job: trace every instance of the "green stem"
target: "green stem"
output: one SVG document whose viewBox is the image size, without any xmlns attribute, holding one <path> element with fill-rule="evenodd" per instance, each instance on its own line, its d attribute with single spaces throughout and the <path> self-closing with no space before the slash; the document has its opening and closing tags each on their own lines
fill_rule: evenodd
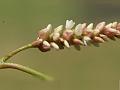
<svg viewBox="0 0 120 90">
<path fill-rule="evenodd" d="M 1 62 L 5 62 L 10 58 L 21 51 L 25 50 L 29 48 L 32 48 L 33 47 L 32 44 L 28 44 L 26 45 L 21 47 L 9 53 L 8 54 L 1 58 Z"/>
<path fill-rule="evenodd" d="M 27 49 L 35 47 L 31 44 L 27 44 L 27 45 L 21 47 L 9 53 L 0 59 L 0 69 L 4 69 L 9 68 L 16 69 L 27 73 L 34 76 L 38 77 L 43 80 L 54 80 L 52 78 L 42 73 L 35 70 L 22 65 L 13 63 L 6 63 L 7 60 L 11 58 L 11 57 L 15 55 L 21 51 L 23 51 Z"/>
<path fill-rule="evenodd" d="M 37 77 L 43 80 L 51 80 L 49 81 L 54 80 L 52 78 L 46 75 L 35 70 L 28 67 L 23 66 L 23 65 L 12 63 L 0 63 L 0 69 L 4 69 L 9 68 L 16 69 L 27 73 Z"/>
</svg>

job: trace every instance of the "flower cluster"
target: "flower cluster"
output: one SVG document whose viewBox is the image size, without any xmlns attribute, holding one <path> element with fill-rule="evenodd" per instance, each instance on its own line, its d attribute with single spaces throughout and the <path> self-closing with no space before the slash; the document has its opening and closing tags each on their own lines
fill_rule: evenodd
<svg viewBox="0 0 120 90">
<path fill-rule="evenodd" d="M 75 28 L 73 28 L 75 24 L 76 23 L 71 20 L 66 20 L 66 24 L 64 28 L 63 25 L 58 26 L 57 28 L 53 29 L 51 24 L 50 24 L 45 28 L 41 30 L 38 32 L 38 36 L 37 40 L 32 43 L 33 46 L 39 48 L 40 51 L 44 52 L 48 51 L 52 48 L 58 49 L 56 50 L 63 49 L 65 47 L 69 48 L 71 45 L 78 46 L 82 45 L 84 46 L 88 46 L 90 44 L 96 44 L 103 43 L 109 39 L 109 38 L 111 39 L 115 39 L 115 37 L 119 38 L 120 36 L 120 23 L 116 22 L 111 23 L 107 24 L 105 22 L 101 22 L 96 25 L 96 27 L 93 26 L 93 23 L 91 23 L 88 25 L 85 23 L 76 25 Z"/>
</svg>

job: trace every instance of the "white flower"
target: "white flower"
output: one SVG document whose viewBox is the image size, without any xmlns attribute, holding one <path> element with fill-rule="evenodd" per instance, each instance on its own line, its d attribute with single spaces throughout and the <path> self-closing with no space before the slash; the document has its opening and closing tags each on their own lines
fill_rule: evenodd
<svg viewBox="0 0 120 90">
<path fill-rule="evenodd" d="M 54 42 L 52 42 L 50 43 L 52 47 L 58 50 L 59 48 L 59 46 Z"/>
<path fill-rule="evenodd" d="M 74 23 L 73 20 L 68 21 L 70 20 L 66 20 L 66 24 L 65 28 L 69 30 L 69 29 L 73 29 L 71 28 L 75 25 L 75 21 Z"/>
<path fill-rule="evenodd" d="M 49 25 L 45 28 L 48 29 L 50 32 L 52 29 L 52 25 L 51 24 L 47 24 Z"/>
<path fill-rule="evenodd" d="M 91 40 L 91 38 L 87 36 L 84 36 L 83 38 L 83 42 L 86 47 Z"/>
<path fill-rule="evenodd" d="M 84 24 L 79 24 L 76 26 L 74 31 L 75 35 L 80 36 L 81 36 L 81 33 L 82 35 L 84 28 L 85 30 L 86 24 L 87 23 L 82 23 Z"/>
<path fill-rule="evenodd" d="M 50 33 L 52 30 L 52 25 L 51 24 L 47 24 L 49 25 L 45 28 L 39 31 L 41 32 Z"/>
<path fill-rule="evenodd" d="M 70 46 L 67 40 L 64 40 L 64 44 L 68 49 Z"/>
<path fill-rule="evenodd" d="M 60 33 L 63 29 L 63 25 L 61 25 L 56 28 L 54 30 L 55 33 Z"/>
<path fill-rule="evenodd" d="M 43 45 L 50 47 L 50 45 L 47 41 L 43 41 Z"/>
<path fill-rule="evenodd" d="M 113 22 L 112 25 L 113 28 L 116 28 L 118 23 L 119 22 Z"/>
<path fill-rule="evenodd" d="M 83 30 L 81 30 L 82 24 L 78 24 L 75 28 L 75 32 L 74 30 L 75 35 L 80 36 L 82 34 Z"/>
<path fill-rule="evenodd" d="M 87 27 L 87 29 L 93 29 L 93 23 L 90 23 Z"/>
<path fill-rule="evenodd" d="M 53 30 L 55 31 L 50 35 L 51 39 L 52 37 L 54 41 L 58 40 L 60 37 L 60 33 L 61 33 L 63 29 L 63 25 L 61 25 L 59 26 Z"/>
<path fill-rule="evenodd" d="M 91 32 L 92 34 L 93 30 L 93 23 L 90 23 L 86 28 L 86 32 Z"/>
</svg>

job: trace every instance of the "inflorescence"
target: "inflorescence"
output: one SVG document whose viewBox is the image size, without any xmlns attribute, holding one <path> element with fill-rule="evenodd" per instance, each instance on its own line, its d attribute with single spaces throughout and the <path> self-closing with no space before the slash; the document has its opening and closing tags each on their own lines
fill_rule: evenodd
<svg viewBox="0 0 120 90">
<path fill-rule="evenodd" d="M 12 63 L 8 63 L 7 60 L 21 51 L 23 51 L 30 48 L 37 48 L 41 51 L 44 52 L 50 51 L 52 47 L 53 48 L 57 49 L 55 50 L 64 49 L 64 47 L 70 48 L 70 46 L 74 46 L 79 50 L 81 45 L 83 46 L 87 46 L 91 44 L 95 45 L 99 45 L 99 43 L 103 43 L 109 39 L 115 40 L 115 37 L 120 38 L 120 23 L 116 22 L 111 23 L 107 24 L 104 22 L 99 23 L 95 26 L 97 27 L 93 27 L 93 23 L 91 23 L 88 25 L 85 23 L 76 25 L 75 28 L 73 28 L 75 24 L 76 23 L 71 20 L 67 20 L 66 23 L 65 27 L 63 27 L 63 25 L 58 26 L 57 28 L 53 29 L 51 24 L 50 24 L 45 28 L 41 30 L 38 32 L 38 36 L 36 40 L 31 43 L 21 47 L 11 52 L 4 56 L 5 57 L 0 58 L 0 69 L 4 69 L 9 68 L 16 69 L 25 72 L 34 76 L 36 76 L 43 80 L 49 80 L 49 81 L 53 80 L 53 78 L 48 76 L 43 73 L 37 71 L 28 67 L 18 64 Z"/>
<path fill-rule="evenodd" d="M 91 23 L 88 25 L 85 23 L 76 25 L 75 28 L 73 28 L 75 24 L 76 23 L 72 21 L 74 20 L 66 20 L 66 24 L 64 28 L 63 25 L 58 26 L 57 28 L 53 29 L 51 24 L 50 24 L 45 28 L 41 30 L 38 32 L 38 36 L 37 40 L 36 40 L 31 44 L 35 47 L 39 48 L 40 51 L 44 52 L 48 51 L 52 48 L 53 48 L 57 49 L 55 50 L 64 49 L 64 47 L 65 47 L 69 48 L 71 45 L 76 46 L 81 46 L 79 45 L 88 46 L 90 44 L 96 44 L 103 43 L 109 39 L 115 39 L 115 37 L 119 38 L 120 36 L 120 23 L 116 22 L 111 23 L 107 24 L 105 22 L 101 22 L 96 25 L 96 27 L 93 26 L 93 23 Z"/>
</svg>

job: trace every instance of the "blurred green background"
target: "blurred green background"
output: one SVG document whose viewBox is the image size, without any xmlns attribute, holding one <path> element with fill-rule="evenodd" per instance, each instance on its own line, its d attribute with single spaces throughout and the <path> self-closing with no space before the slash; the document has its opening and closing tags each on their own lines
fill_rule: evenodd
<svg viewBox="0 0 120 90">
<path fill-rule="evenodd" d="M 14 62 L 28 66 L 43 72 L 55 78 L 55 82 L 48 82 L 42 81 L 22 72 L 15 70 L 0 70 L 0 90 L 119 90 L 120 70 L 120 39 L 115 41 L 110 41 L 103 44 L 99 47 L 93 47 L 95 46 L 87 47 L 81 47 L 81 51 L 76 51 L 73 47 L 69 49 L 66 49 L 59 51 L 52 50 L 52 51 L 44 53 L 39 52 L 37 49 L 33 49 L 27 50 L 19 54 L 12 58 L 11 58 L 10 62 Z M 0 55 L 3 56 L 8 52 L 28 43 L 37 38 L 36 33 L 40 28 L 44 28 L 47 24 L 51 23 L 55 27 L 62 24 L 65 24 L 66 19 L 73 19 L 77 23 L 81 23 L 85 22 L 90 23 L 90 22 L 97 23 L 102 21 L 111 22 L 116 21 L 120 21 L 120 0 L 0 0 Z"/>
</svg>

